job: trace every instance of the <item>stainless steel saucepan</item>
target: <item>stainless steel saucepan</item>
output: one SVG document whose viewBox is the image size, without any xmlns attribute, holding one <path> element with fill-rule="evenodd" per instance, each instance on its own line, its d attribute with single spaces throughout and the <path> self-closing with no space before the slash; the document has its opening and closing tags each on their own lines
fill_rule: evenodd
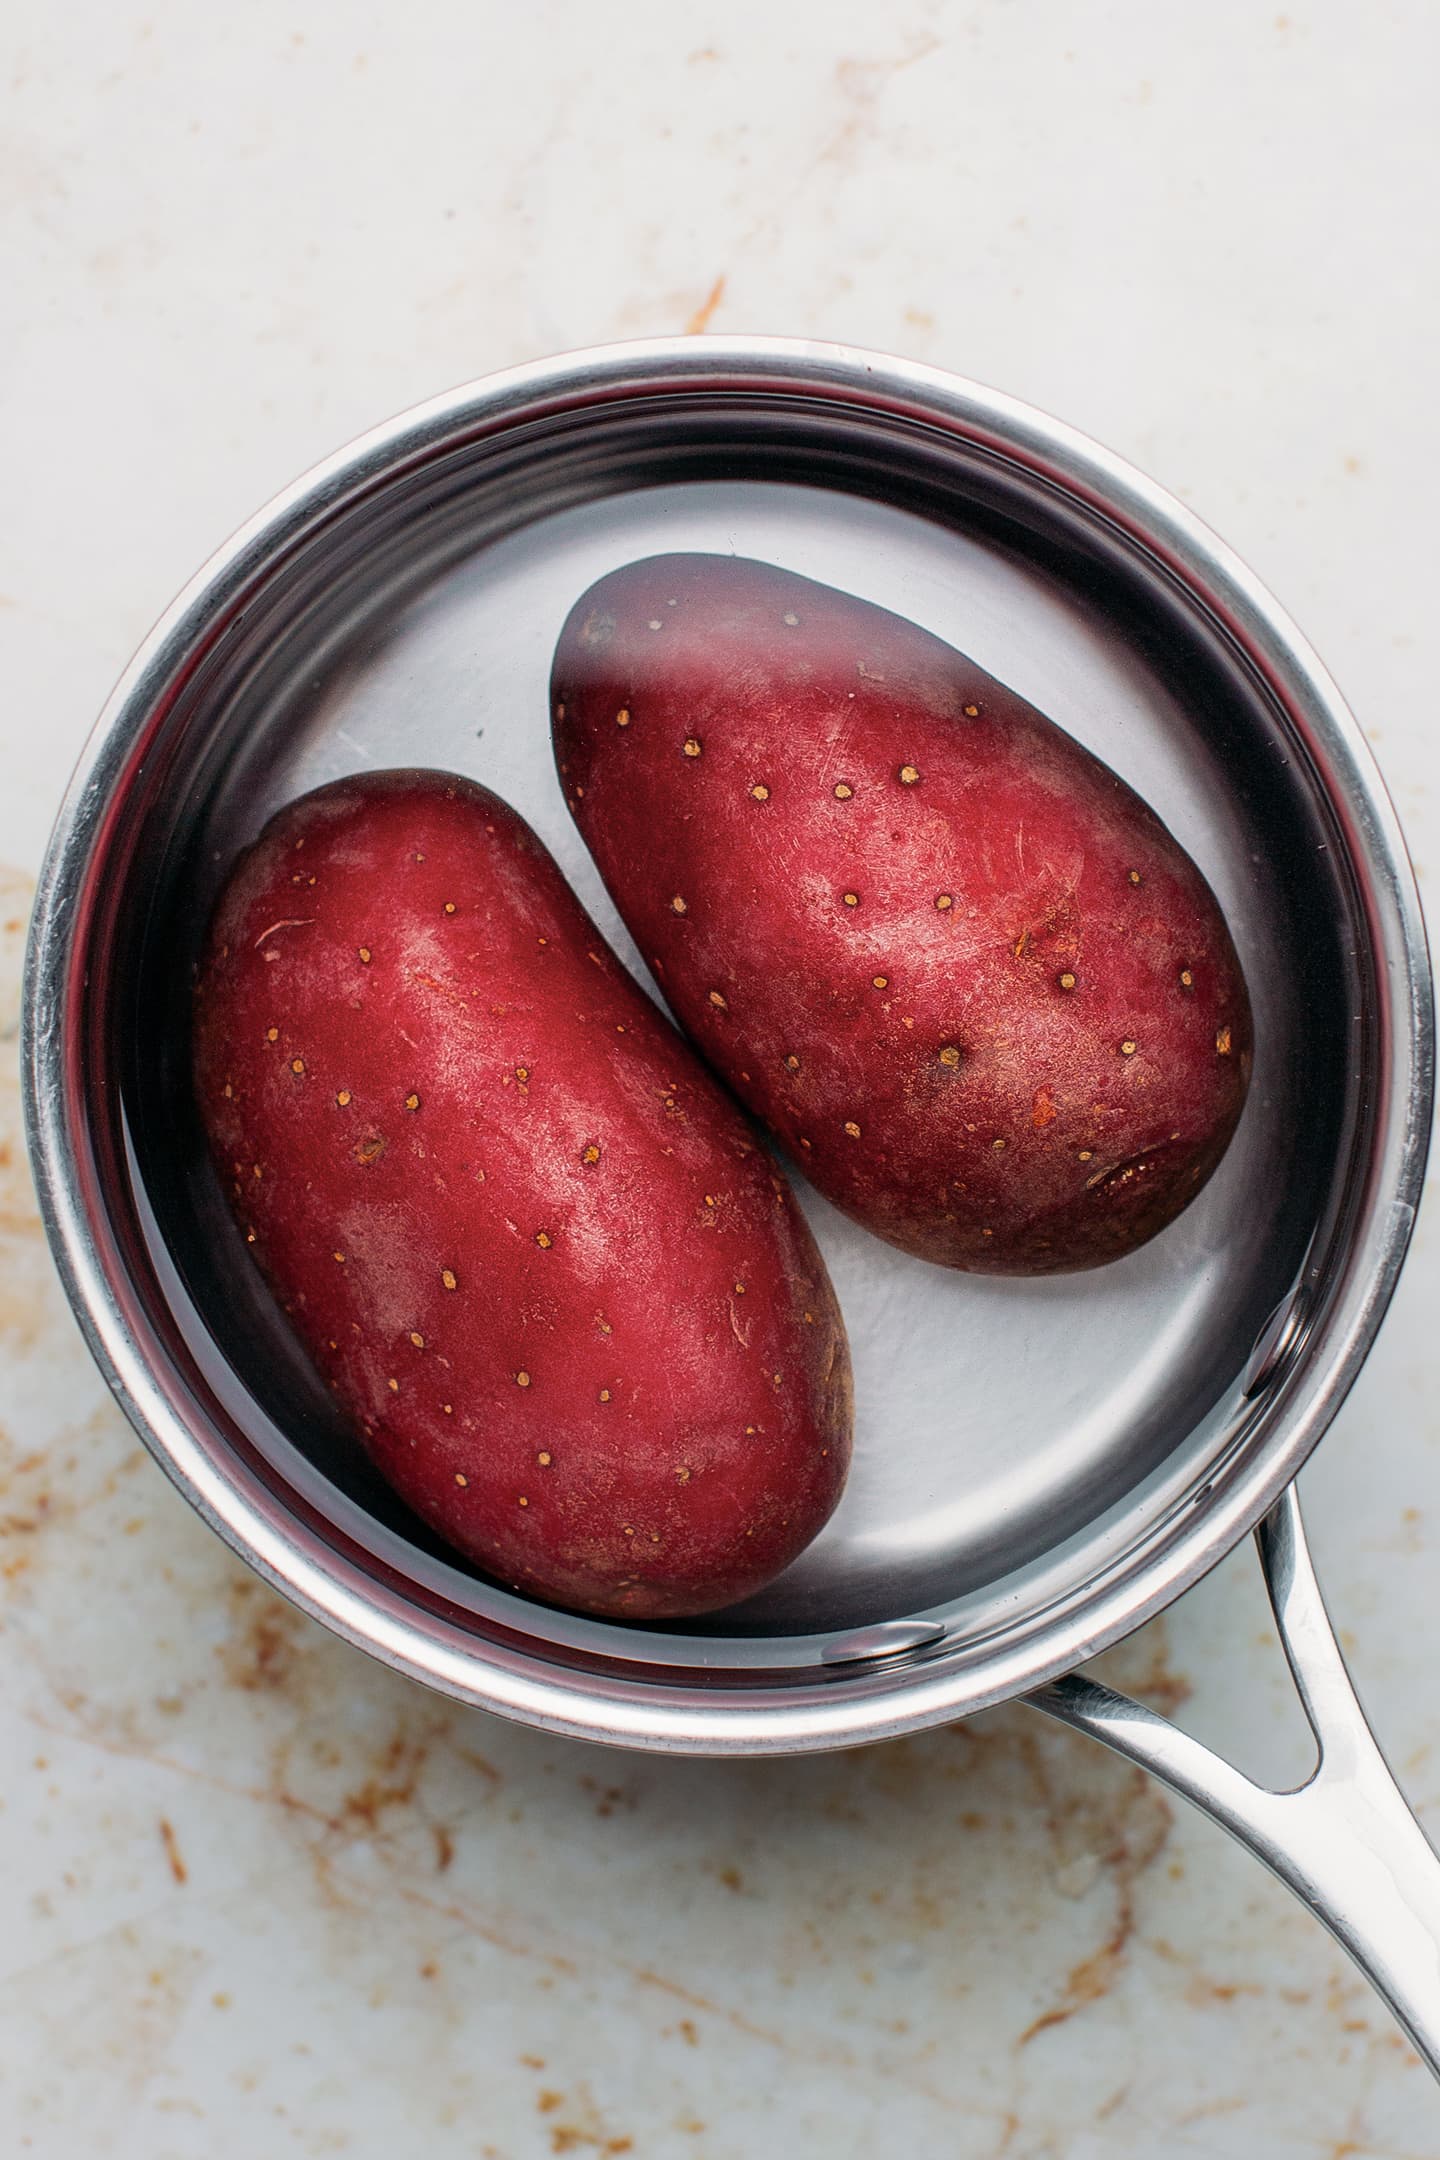
<svg viewBox="0 0 1440 2160">
<path fill-rule="evenodd" d="M 1189 512 L 1114 456 L 1013 400 L 921 366 L 808 343 L 710 338 L 608 348 L 505 373 L 433 402 L 362 438 L 274 501 L 207 565 L 144 645 L 99 722 L 60 815 L 37 898 L 26 998 L 28 1114 L 43 1210 L 71 1299 L 117 1398 L 170 1476 L 230 1544 L 303 1609 L 394 1666 L 457 1698 L 547 1729 L 633 1747 L 710 1754 L 815 1750 L 902 1735 L 1019 1695 L 1144 1765 L 1242 1839 L 1316 1911 L 1374 1981 L 1431 2067 L 1440 2070 L 1440 1866 L 1391 1779 L 1352 1691 L 1308 1560 L 1292 1481 L 1359 1372 L 1395 1286 L 1420 1190 L 1434 1082 L 1431 992 L 1418 899 L 1395 819 L 1358 728 L 1315 656 L 1265 590 Z M 320 781 L 369 764 L 432 764 L 482 777 L 534 822 L 617 947 L 642 972 L 567 818 L 550 765 L 546 679 L 556 633 L 575 597 L 601 572 L 642 554 L 690 547 L 767 558 L 910 615 L 1013 685 L 1116 768 L 1163 816 L 1215 886 L 1243 956 L 1257 1020 L 1256 1074 L 1238 1138 L 1200 1200 L 1152 1246 L 1095 1273 L 1025 1283 L 956 1276 L 896 1254 L 804 1195 L 852 1328 L 858 1395 L 857 1460 L 841 1510 L 811 1550 L 766 1594 L 710 1621 L 650 1629 L 574 1618 L 501 1591 L 435 1543 L 369 1470 L 284 1330 L 240 1245 L 208 1168 L 188 1087 L 187 1004 L 196 943 L 226 865 L 278 805 Z M 1320 1761 L 1298 1792 L 1265 1791 L 1159 1717 L 1074 1670 L 1169 1604 L 1252 1530 Z"/>
</svg>

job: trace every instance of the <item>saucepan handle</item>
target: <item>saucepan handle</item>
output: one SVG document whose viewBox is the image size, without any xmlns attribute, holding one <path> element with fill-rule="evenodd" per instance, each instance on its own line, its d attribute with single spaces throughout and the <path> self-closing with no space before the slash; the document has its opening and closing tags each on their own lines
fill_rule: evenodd
<svg viewBox="0 0 1440 2160">
<path fill-rule="evenodd" d="M 1065 1677 L 1026 1698 L 1038 1709 L 1102 1742 L 1196 1805 L 1245 1845 L 1321 1919 L 1386 2001 L 1431 2071 L 1440 2078 L 1440 1861 L 1399 1790 L 1366 1720 L 1323 1603 L 1292 1484 L 1256 1531 L 1262 1569 L 1283 1646 L 1318 1748 L 1318 1765 L 1302 1786 L 1279 1793 L 1257 1784 L 1154 1711 L 1077 1673 Z"/>
</svg>

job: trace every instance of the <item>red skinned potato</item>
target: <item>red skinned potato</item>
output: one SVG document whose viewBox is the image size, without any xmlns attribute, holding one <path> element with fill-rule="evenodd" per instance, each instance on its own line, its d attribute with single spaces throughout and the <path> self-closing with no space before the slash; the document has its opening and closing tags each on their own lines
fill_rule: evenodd
<svg viewBox="0 0 1440 2160">
<path fill-rule="evenodd" d="M 824 1266 L 786 1186 L 734 1107 L 614 958 L 528 825 L 488 790 L 449 775 L 388 771 L 328 785 L 281 811 L 235 868 L 217 909 L 196 993 L 195 1076 L 204 1123 L 237 1219 L 300 1338 L 390 1483 L 446 1540 L 511 1586 L 559 1604 L 630 1618 L 695 1614 L 742 1599 L 779 1573 L 819 1531 L 840 1495 L 850 1449 L 850 1372 L 844 1328 Z"/>
<path fill-rule="evenodd" d="M 1213 893 L 1157 816 L 1112 772 L 1017 695 L 929 633 L 873 604 L 755 561 L 693 554 L 645 559 L 599 580 L 574 607 L 561 634 L 552 674 L 553 739 L 565 797 L 615 901 L 680 1021 L 709 1061 L 835 1204 L 894 1245 L 942 1265 L 1026 1275 L 1086 1268 L 1125 1254 L 1162 1230 L 1199 1190 L 1223 1154 L 1243 1107 L 1251 1055 L 1251 1016 L 1239 962 Z"/>
</svg>

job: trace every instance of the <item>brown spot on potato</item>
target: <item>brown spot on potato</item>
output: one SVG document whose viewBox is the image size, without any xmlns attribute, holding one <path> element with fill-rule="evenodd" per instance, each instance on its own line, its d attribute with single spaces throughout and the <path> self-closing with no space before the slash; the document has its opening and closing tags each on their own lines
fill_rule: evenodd
<svg viewBox="0 0 1440 2160">
<path fill-rule="evenodd" d="M 1179 977 L 1180 986 L 1187 990 L 1193 988 L 1193 974 L 1190 968 L 1186 967 L 1180 970 Z"/>
<path fill-rule="evenodd" d="M 685 756 L 692 759 L 700 757 L 702 753 L 702 746 L 699 740 L 693 736 L 686 739 L 683 746 L 683 751 Z"/>
<path fill-rule="evenodd" d="M 977 704 L 971 703 L 966 703 L 963 709 L 966 716 L 971 718 L 978 717 L 980 709 Z"/>
<path fill-rule="evenodd" d="M 444 1267 L 439 1271 L 443 1287 L 448 1291 L 455 1291 L 457 1287 L 457 1278 L 455 1272 L 448 1267 Z"/>
<path fill-rule="evenodd" d="M 337 1092 L 336 1099 L 337 1106 L 342 1108 L 348 1107 L 352 1099 L 351 1091 L 343 1088 Z"/>
<path fill-rule="evenodd" d="M 550 1467 L 552 1460 L 552 1456 L 549 1451 L 541 1450 L 537 1456 L 537 1462 L 542 1467 Z"/>
<path fill-rule="evenodd" d="M 861 1134 L 861 1128 L 857 1122 L 851 1120 L 845 1122 L 844 1130 L 851 1138 L 859 1138 Z"/>
<path fill-rule="evenodd" d="M 791 1053 L 786 1056 L 784 1061 L 787 1069 L 792 1072 L 798 1072 L 801 1068 L 801 1061 L 797 1054 Z"/>
<path fill-rule="evenodd" d="M 581 1162 L 587 1165 L 592 1165 L 600 1160 L 600 1149 L 592 1143 L 586 1146 L 581 1155 Z"/>
<path fill-rule="evenodd" d="M 303 1058 L 297 1057 L 291 1060 L 291 1072 L 297 1075 L 302 1075 L 305 1070 L 305 1064 Z"/>
<path fill-rule="evenodd" d="M 1032 1101 L 1032 1128 L 1038 1131 L 1043 1129 L 1054 1120 L 1057 1115 L 1051 1090 L 1046 1086 L 1042 1086 L 1035 1091 Z"/>
<path fill-rule="evenodd" d="M 272 1043 L 278 1041 L 279 1035 L 278 1027 L 272 1026 L 266 1031 L 266 1040 Z"/>
<path fill-rule="evenodd" d="M 387 1387 L 393 1393 L 399 1394 L 399 1384 L 396 1378 L 392 1377 L 387 1380 Z"/>
<path fill-rule="evenodd" d="M 947 892 L 943 892 L 937 895 L 935 902 L 936 909 L 941 912 L 949 911 L 953 906 L 953 896 Z"/>
<path fill-rule="evenodd" d="M 876 974 L 872 979 L 872 986 L 878 990 L 882 990 L 888 986 L 889 978 L 882 974 Z"/>
<path fill-rule="evenodd" d="M 677 894 L 672 897 L 670 904 L 672 911 L 679 915 L 683 915 L 688 912 L 687 904 L 683 896 Z"/>
<path fill-rule="evenodd" d="M 836 783 L 833 790 L 835 799 L 843 801 L 851 799 L 853 795 L 853 790 L 849 784 L 842 781 Z"/>
<path fill-rule="evenodd" d="M 939 1051 L 939 1062 L 944 1066 L 951 1069 L 958 1067 L 961 1061 L 961 1054 L 959 1048 L 954 1045 L 946 1045 Z"/>
<path fill-rule="evenodd" d="M 456 912 L 456 903 L 450 901 L 444 902 L 443 911 L 447 916 L 453 916 Z"/>
<path fill-rule="evenodd" d="M 1133 868 L 1127 871 L 1128 882 L 1134 887 L 1138 887 L 1142 882 L 1141 873 L 1137 870 Z"/>
<path fill-rule="evenodd" d="M 530 1076 L 529 1067 L 521 1065 L 515 1068 L 515 1078 L 522 1083 L 527 1082 Z"/>
<path fill-rule="evenodd" d="M 421 1099 L 418 1092 L 413 1091 L 405 1097 L 405 1108 L 411 1112 L 417 1111 L 420 1106 Z"/>
<path fill-rule="evenodd" d="M 754 799 L 763 803 L 769 799 L 770 793 L 768 786 L 763 783 L 756 783 L 751 787 L 749 792 Z"/>
<path fill-rule="evenodd" d="M 1076 985 L 1076 978 L 1073 972 L 1067 970 L 1059 975 L 1058 980 L 1059 987 L 1063 990 L 1068 992 L 1074 989 Z"/>
<path fill-rule="evenodd" d="M 844 905 L 852 908 L 858 906 L 860 897 L 857 892 L 847 891 L 842 895 Z"/>
<path fill-rule="evenodd" d="M 902 785 L 911 786 L 919 782 L 920 776 L 918 768 L 911 764 L 906 764 L 899 767 L 898 777 Z"/>
<path fill-rule="evenodd" d="M 622 729 L 630 725 L 631 715 L 629 709 L 622 707 L 617 712 L 615 718 L 615 724 Z"/>
<path fill-rule="evenodd" d="M 515 1377 L 516 1384 L 522 1388 L 528 1388 L 531 1384 L 531 1376 L 528 1370 L 521 1369 L 516 1372 Z"/>
<path fill-rule="evenodd" d="M 366 1167 L 377 1160 L 384 1152 L 388 1144 L 384 1136 L 377 1134 L 370 1134 L 357 1143 L 352 1151 L 356 1160 Z"/>
<path fill-rule="evenodd" d="M 1134 1055 L 1138 1046 L 1134 1039 L 1126 1038 L 1119 1045 L 1120 1054 L 1127 1058 Z"/>
<path fill-rule="evenodd" d="M 720 991 L 712 989 L 709 993 L 709 1003 L 721 1011 L 728 1010 L 728 1001 Z"/>
<path fill-rule="evenodd" d="M 411 1330 L 409 1337 L 412 1345 L 419 1349 L 425 1349 L 425 1337 L 418 1330 Z"/>
<path fill-rule="evenodd" d="M 1228 1025 L 1221 1028 L 1216 1035 L 1215 1046 L 1219 1055 L 1226 1056 L 1231 1053 L 1232 1045 L 1232 1032 Z"/>
<path fill-rule="evenodd" d="M 362 945 L 358 949 L 358 956 L 362 964 L 370 964 L 372 957 L 372 950 L 367 946 Z"/>
<path fill-rule="evenodd" d="M 549 1249 L 553 1242 L 548 1232 L 542 1230 L 537 1233 L 535 1241 L 541 1249 Z"/>
<path fill-rule="evenodd" d="M 468 1478 L 462 1473 L 456 1472 L 454 1476 L 454 1481 L 457 1487 L 464 1488 L 468 1487 Z"/>
</svg>

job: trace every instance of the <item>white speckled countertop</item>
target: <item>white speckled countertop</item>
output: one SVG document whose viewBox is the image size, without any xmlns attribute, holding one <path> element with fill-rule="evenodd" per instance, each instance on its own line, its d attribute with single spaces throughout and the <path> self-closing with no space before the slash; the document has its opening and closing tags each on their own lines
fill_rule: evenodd
<svg viewBox="0 0 1440 2160">
<path fill-rule="evenodd" d="M 1146 0 L 907 0 L 889 15 L 853 0 L 630 0 L 626 7 L 254 0 L 247 7 L 13 0 L 0 35 L 0 475 L 0 1030 L 0 2152 L 174 2160 L 337 2154 L 455 2160 L 916 2155 L 921 2160 L 1436 2160 L 1440 2097 L 1318 1926 L 1213 1830 L 1106 1755 L 1018 1710 L 865 1754 L 744 1766 L 634 1759 L 540 1739 L 430 1698 L 325 1635 L 258 1586 L 174 1496 L 110 1405 L 63 1305 L 39 1236 L 19 1138 L 13 1030 L 25 898 L 64 779 L 110 682 L 156 611 L 227 530 L 316 455 L 431 390 L 544 350 L 683 327 L 816 333 L 937 360 L 1028 397 L 1100 436 L 1172 486 L 1247 555 L 1321 644 L 1374 740 L 1424 876 L 1440 842 L 1434 599 L 1437 12 L 1423 0 L 1155 7 Z M 1440 1823 L 1438 1223 L 1431 1203 L 1381 1345 L 1304 1483 L 1314 1546 L 1371 1712 L 1420 1811 Z M 1298 1726 L 1248 1551 L 1110 1661 L 1119 1676 L 1258 1768 L 1277 1766 Z"/>
</svg>

